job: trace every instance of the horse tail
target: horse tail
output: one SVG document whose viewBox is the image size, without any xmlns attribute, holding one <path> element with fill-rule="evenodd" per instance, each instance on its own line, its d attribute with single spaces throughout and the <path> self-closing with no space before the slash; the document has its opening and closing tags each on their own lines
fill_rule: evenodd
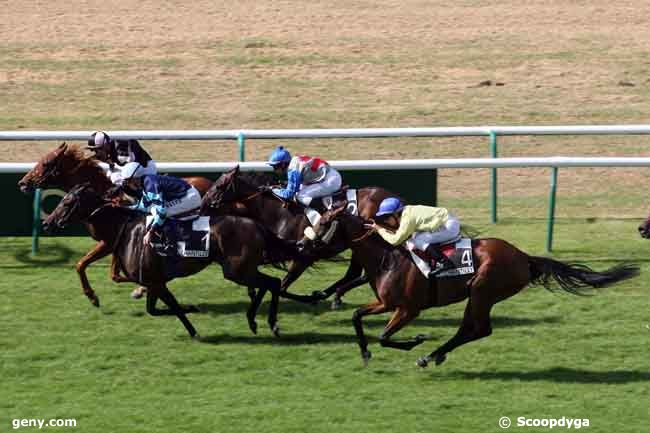
<svg viewBox="0 0 650 433">
<path fill-rule="evenodd" d="M 638 266 L 627 263 L 620 264 L 613 267 L 602 272 L 598 272 L 585 265 L 576 263 L 566 263 L 544 257 L 534 256 L 528 258 L 531 274 L 531 283 L 541 285 L 548 290 L 554 291 L 553 281 L 563 290 L 576 295 L 584 295 L 584 289 L 597 288 L 605 287 L 624 280 L 638 276 L 640 271 Z"/>
</svg>

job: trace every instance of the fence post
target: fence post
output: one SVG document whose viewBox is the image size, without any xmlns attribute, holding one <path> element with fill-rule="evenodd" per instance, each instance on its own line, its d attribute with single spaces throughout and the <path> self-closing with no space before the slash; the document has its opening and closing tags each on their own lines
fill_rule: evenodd
<svg viewBox="0 0 650 433">
<path fill-rule="evenodd" d="M 39 245 L 39 237 L 41 221 L 40 219 L 41 209 L 41 189 L 37 188 L 35 191 L 33 205 L 33 216 L 32 239 L 32 255 L 36 255 L 38 251 Z"/>
<path fill-rule="evenodd" d="M 245 160 L 245 137 L 243 132 L 240 132 L 238 135 L 239 156 L 239 162 L 244 162 Z"/>
<path fill-rule="evenodd" d="M 497 169 L 492 167 L 491 182 L 491 223 L 496 223 L 497 221 Z M 491 130 L 489 134 L 490 138 L 490 149 L 492 158 L 497 158 L 498 154 L 497 147 L 497 135 Z"/>
<path fill-rule="evenodd" d="M 557 186 L 558 168 L 556 167 L 552 167 L 551 181 L 550 188 L 549 208 L 548 221 L 548 226 L 546 246 L 546 251 L 551 253 L 552 249 L 554 222 L 555 213 L 556 195 Z"/>
</svg>

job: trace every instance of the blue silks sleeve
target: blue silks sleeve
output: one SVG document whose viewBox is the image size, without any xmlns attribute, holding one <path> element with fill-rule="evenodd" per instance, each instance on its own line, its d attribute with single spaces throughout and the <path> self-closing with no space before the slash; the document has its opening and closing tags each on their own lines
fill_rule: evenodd
<svg viewBox="0 0 650 433">
<path fill-rule="evenodd" d="M 297 170 L 288 170 L 288 182 L 286 188 L 277 190 L 276 194 L 281 197 L 285 199 L 292 199 L 298 190 L 302 182 L 301 172 Z"/>
<path fill-rule="evenodd" d="M 154 226 L 161 226 L 164 222 L 166 215 L 166 211 L 163 205 L 164 201 L 163 200 L 162 192 L 159 185 L 157 176 L 146 176 L 144 179 L 144 193 L 141 202 L 146 210 L 147 208 L 154 218 L 152 224 Z"/>
</svg>

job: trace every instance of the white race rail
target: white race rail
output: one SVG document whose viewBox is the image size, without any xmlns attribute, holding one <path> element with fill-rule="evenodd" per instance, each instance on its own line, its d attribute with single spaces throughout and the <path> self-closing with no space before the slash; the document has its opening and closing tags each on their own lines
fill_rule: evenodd
<svg viewBox="0 0 650 433">
<path fill-rule="evenodd" d="M 338 169 L 357 170 L 402 170 L 425 169 L 462 168 L 506 168 L 531 167 L 650 167 L 650 157 L 570 157 L 556 156 L 554 157 L 515 158 L 474 158 L 452 159 L 356 160 L 329 161 L 332 166 Z M 265 162 L 219 162 L 197 163 L 193 162 L 177 163 L 159 162 L 157 166 L 159 171 L 168 173 L 183 172 L 222 172 L 239 165 L 242 171 L 270 171 L 270 167 Z M 35 163 L 0 163 L 0 173 L 25 173 L 31 169 Z"/>
</svg>

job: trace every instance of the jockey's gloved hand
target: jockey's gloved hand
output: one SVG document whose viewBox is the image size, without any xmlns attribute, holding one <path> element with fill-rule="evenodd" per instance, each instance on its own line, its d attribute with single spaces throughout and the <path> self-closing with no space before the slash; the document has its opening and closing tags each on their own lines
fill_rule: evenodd
<svg viewBox="0 0 650 433">
<path fill-rule="evenodd" d="M 124 192 L 123 187 L 120 185 L 116 185 L 109 189 L 108 189 L 104 195 L 104 198 L 109 200 L 114 198 L 120 195 Z"/>
<path fill-rule="evenodd" d="M 258 189 L 261 192 L 268 192 L 272 190 L 273 188 L 272 186 L 268 185 L 265 185 L 258 187 Z"/>
</svg>

